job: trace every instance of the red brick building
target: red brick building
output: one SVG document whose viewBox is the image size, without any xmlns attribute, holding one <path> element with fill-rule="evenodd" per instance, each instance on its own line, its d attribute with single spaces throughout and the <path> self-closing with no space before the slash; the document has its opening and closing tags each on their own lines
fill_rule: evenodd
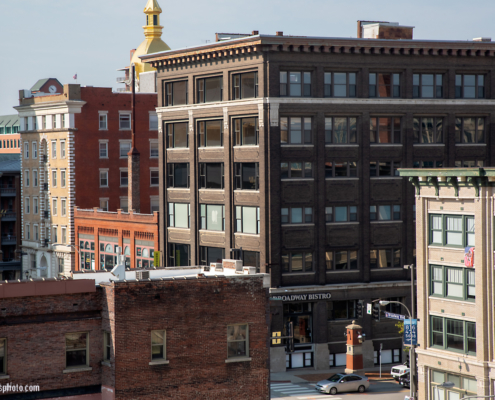
<svg viewBox="0 0 495 400">
<path fill-rule="evenodd" d="M 175 271 L 175 276 L 167 276 L 171 269 L 150 271 L 151 279 L 108 282 L 109 273 L 77 274 L 80 279 L 58 281 L 52 280 L 1 284 L 0 289 L 1 314 L 0 333 L 0 384 L 37 386 L 37 393 L 3 392 L 17 395 L 16 400 L 25 400 L 38 398 L 79 400 L 234 399 L 269 399 L 269 357 L 267 316 L 268 312 L 268 294 L 262 275 L 228 274 L 221 276 L 192 267 Z M 93 279 L 83 279 L 87 276 L 100 276 L 98 286 Z"/>
<path fill-rule="evenodd" d="M 76 271 L 85 270 L 110 270 L 116 265 L 117 257 L 116 246 L 118 246 L 126 257 L 126 268 L 148 268 L 153 266 L 154 251 L 158 249 L 159 244 L 158 221 L 158 212 L 151 215 L 133 213 L 131 209 L 129 213 L 116 212 L 104 212 L 97 208 L 89 210 L 80 209 L 76 207 L 74 211 L 74 220 L 76 236 L 76 248 L 79 255 L 76 259 Z"/>
</svg>

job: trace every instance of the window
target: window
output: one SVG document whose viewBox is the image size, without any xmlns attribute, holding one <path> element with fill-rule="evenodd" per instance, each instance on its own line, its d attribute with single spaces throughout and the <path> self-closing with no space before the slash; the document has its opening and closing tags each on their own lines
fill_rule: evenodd
<svg viewBox="0 0 495 400">
<path fill-rule="evenodd" d="M 3 338 L 4 339 L 0 339 L 0 376 L 2 375 L 6 375 L 7 373 L 7 354 L 6 356 L 7 339 Z"/>
<path fill-rule="evenodd" d="M 370 120 L 370 143 L 385 144 L 401 144 L 401 117 L 371 117 Z"/>
<path fill-rule="evenodd" d="M 370 161 L 370 177 L 399 176 L 398 168 L 402 165 L 400 161 Z"/>
<path fill-rule="evenodd" d="M 168 227 L 185 228 L 190 228 L 190 204 L 172 203 L 168 203 Z"/>
<path fill-rule="evenodd" d="M 483 167 L 484 163 L 484 161 L 482 160 L 466 160 L 462 161 L 455 161 L 455 167 L 458 168 L 468 168 L 479 167 Z"/>
<path fill-rule="evenodd" d="M 442 168 L 443 166 L 443 161 L 414 161 L 413 164 L 413 168 Z"/>
<path fill-rule="evenodd" d="M 357 206 L 330 206 L 325 208 L 325 220 L 327 223 L 336 222 L 353 222 L 357 221 Z"/>
<path fill-rule="evenodd" d="M 150 196 L 150 212 L 152 213 L 156 211 L 159 211 L 159 200 L 158 196 Z"/>
<path fill-rule="evenodd" d="M 34 230 L 34 240 L 37 241 L 39 240 L 39 236 L 38 225 L 35 225 L 33 226 Z"/>
<path fill-rule="evenodd" d="M 57 129 L 57 117 L 56 115 L 52 115 L 52 129 Z"/>
<path fill-rule="evenodd" d="M 52 215 L 55 216 L 57 215 L 58 211 L 57 203 L 57 199 L 55 198 L 53 198 L 52 201 Z"/>
<path fill-rule="evenodd" d="M 401 205 L 370 205 L 370 221 L 384 221 L 401 220 Z"/>
<path fill-rule="evenodd" d="M 25 210 L 26 214 L 29 214 L 30 212 L 30 199 L 31 198 L 27 197 L 25 199 Z"/>
<path fill-rule="evenodd" d="M 371 249 L 370 252 L 370 268 L 402 268 L 401 259 L 401 249 Z"/>
<path fill-rule="evenodd" d="M 150 158 L 158 158 L 159 154 L 159 148 L 158 141 L 154 140 L 150 140 Z"/>
<path fill-rule="evenodd" d="M 240 146 L 259 145 L 259 129 L 258 118 L 254 117 L 255 118 L 250 118 L 234 119 L 235 141 L 235 146 Z"/>
<path fill-rule="evenodd" d="M 100 170 L 100 187 L 108 187 L 108 170 Z"/>
<path fill-rule="evenodd" d="M 165 82 L 165 86 L 164 90 L 165 96 L 165 106 L 169 106 L 182 105 L 188 104 L 188 85 L 187 81 L 179 81 L 177 82 Z"/>
<path fill-rule="evenodd" d="M 60 156 L 63 160 L 66 156 L 66 150 L 65 141 L 60 141 Z"/>
<path fill-rule="evenodd" d="M 442 74 L 413 74 L 413 98 L 443 98 L 443 79 Z"/>
<path fill-rule="evenodd" d="M 188 148 L 188 122 L 180 122 L 178 123 L 166 124 L 167 133 L 168 141 L 168 148 Z M 156 147 L 157 147 L 156 157 L 158 157 L 158 142 Z"/>
<path fill-rule="evenodd" d="M 324 97 L 356 97 L 356 73 L 336 72 L 324 72 Z"/>
<path fill-rule="evenodd" d="M 312 172 L 313 168 L 311 162 L 281 162 L 281 179 L 307 179 L 313 177 Z"/>
<path fill-rule="evenodd" d="M 58 230 L 57 226 L 53 226 L 52 233 L 53 243 L 58 243 Z M 62 270 L 61 272 L 63 272 Z"/>
<path fill-rule="evenodd" d="M 313 271 L 313 256 L 312 252 L 292 252 L 288 253 L 282 253 L 282 272 L 290 273 L 297 272 L 304 272 Z"/>
<path fill-rule="evenodd" d="M 351 161 L 338 161 L 335 160 L 331 161 L 325 161 L 325 178 L 330 178 L 357 177 L 357 162 Z"/>
<path fill-rule="evenodd" d="M 103 360 L 109 362 L 110 362 L 111 352 L 111 345 L 112 347 L 111 340 L 111 333 L 106 331 L 104 332 L 103 333 Z"/>
<path fill-rule="evenodd" d="M 223 95 L 223 77 L 202 78 L 197 80 L 197 103 L 205 103 L 209 102 L 222 101 Z"/>
<path fill-rule="evenodd" d="M 224 189 L 224 167 L 223 163 L 199 163 L 199 188 L 206 189 Z"/>
<path fill-rule="evenodd" d="M 282 224 L 292 224 L 313 223 L 313 207 L 287 207 L 285 208 L 281 208 L 281 220 Z"/>
<path fill-rule="evenodd" d="M 57 157 L 57 143 L 56 141 L 52 141 L 51 144 L 51 155 L 52 159 L 56 159 Z"/>
<path fill-rule="evenodd" d="M 249 330 L 247 324 L 240 325 L 227 325 L 227 358 L 245 357 L 249 357 Z"/>
<path fill-rule="evenodd" d="M 191 266 L 190 255 L 190 245 L 186 244 L 169 243 L 169 251 L 168 256 L 169 254 L 168 266 L 170 267 Z"/>
<path fill-rule="evenodd" d="M 61 199 L 61 216 L 64 217 L 66 216 L 66 199 Z"/>
<path fill-rule="evenodd" d="M 328 302 L 328 320 L 349 319 L 353 319 L 357 317 L 356 312 L 356 300 L 343 300 L 341 301 L 334 301 Z"/>
<path fill-rule="evenodd" d="M 444 246 L 461 247 L 475 247 L 475 233 L 474 216 L 442 215 L 430 214 L 429 219 L 430 223 L 429 232 L 429 243 L 435 245 Z"/>
<path fill-rule="evenodd" d="M 151 360 L 166 360 L 166 330 L 151 330 Z"/>
<path fill-rule="evenodd" d="M 443 117 L 413 117 L 414 143 L 430 144 L 443 143 Z"/>
<path fill-rule="evenodd" d="M 120 158 L 127 158 L 128 156 L 128 154 L 131 149 L 131 141 L 119 141 L 119 154 Z"/>
<path fill-rule="evenodd" d="M 67 170 L 63 169 L 60 171 L 61 179 L 61 187 L 66 187 L 66 171 Z"/>
<path fill-rule="evenodd" d="M 307 117 L 303 118 L 299 117 L 281 117 L 280 120 L 280 126 L 281 144 L 312 144 L 312 130 L 311 117 Z"/>
<path fill-rule="evenodd" d="M 150 186 L 159 186 L 159 172 L 156 168 L 156 170 L 150 170 Z"/>
<path fill-rule="evenodd" d="M 198 144 L 199 147 L 218 147 L 223 145 L 223 137 L 222 120 L 211 120 L 209 121 L 202 121 L 198 122 L 198 137 L 199 135 Z"/>
<path fill-rule="evenodd" d="M 120 170 L 120 187 L 127 187 L 128 185 L 128 169 L 126 168 Z"/>
<path fill-rule="evenodd" d="M 99 141 L 99 158 L 102 159 L 108 158 L 108 142 Z"/>
<path fill-rule="evenodd" d="M 52 171 L 52 187 L 57 187 L 57 170 L 55 169 L 53 170 Z"/>
<path fill-rule="evenodd" d="M 234 163 L 234 190 L 259 190 L 259 163 Z"/>
<path fill-rule="evenodd" d="M 101 113 L 103 112 L 99 113 L 99 130 L 107 130 L 108 128 L 108 117 L 107 113 Z"/>
<path fill-rule="evenodd" d="M 485 98 L 484 81 L 484 75 L 464 74 L 456 74 L 455 79 L 455 97 L 468 99 L 469 98 Z"/>
<path fill-rule="evenodd" d="M 431 282 L 430 289 L 430 295 L 438 297 L 448 297 L 471 301 L 474 301 L 476 296 L 475 291 L 475 270 L 468 268 L 459 268 L 436 265 L 430 265 L 430 278 Z"/>
<path fill-rule="evenodd" d="M 129 113 L 119 113 L 119 129 L 122 130 L 130 130 L 131 128 L 131 114 Z"/>
<path fill-rule="evenodd" d="M 357 143 L 357 129 L 356 131 L 357 118 L 353 117 L 325 117 L 325 144 L 348 144 Z"/>
<path fill-rule="evenodd" d="M 280 71 L 280 96 L 302 97 L 311 97 L 311 72 L 294 72 Z"/>
<path fill-rule="evenodd" d="M 31 238 L 31 233 L 30 226 L 31 225 L 27 224 L 26 225 L 25 231 L 26 229 L 26 234 L 25 236 L 27 240 L 30 240 Z"/>
<path fill-rule="evenodd" d="M 395 74 L 373 73 L 369 73 L 369 97 L 378 97 L 382 98 L 393 97 L 400 97 L 400 74 L 394 73 Z"/>
<path fill-rule="evenodd" d="M 260 207 L 236 206 L 235 208 L 236 216 L 235 214 L 236 222 L 236 232 L 242 233 L 255 234 L 260 234 Z"/>
<path fill-rule="evenodd" d="M 200 229 L 212 230 L 217 231 L 225 231 L 225 205 L 212 205 L 200 204 Z"/>
<path fill-rule="evenodd" d="M 33 198 L 33 214 L 38 214 L 39 209 L 38 206 L 38 198 L 34 197 L 36 198 Z"/>
<path fill-rule="evenodd" d="M 25 170 L 24 179 L 25 177 L 25 186 L 28 187 L 30 186 L 30 172 L 29 170 Z"/>
<path fill-rule="evenodd" d="M 431 371 L 431 393 L 430 398 L 434 400 L 441 400 L 445 399 L 454 400 L 466 397 L 476 397 L 477 391 L 478 391 L 476 378 L 472 377 L 465 377 L 460 375 L 432 370 Z M 436 386 L 447 381 L 455 383 L 453 388 L 446 389 Z"/>
<path fill-rule="evenodd" d="M 348 270 L 353 269 L 353 270 L 358 268 L 358 250 L 336 250 L 334 251 L 325 251 L 326 267 L 327 270 Z"/>
<path fill-rule="evenodd" d="M 67 120 L 66 116 L 67 116 L 66 114 L 62 114 L 62 127 L 67 127 Z"/>
<path fill-rule="evenodd" d="M 66 345 L 66 367 L 76 367 L 85 366 L 89 365 L 89 361 L 88 340 L 88 333 L 70 333 L 65 335 Z"/>
<path fill-rule="evenodd" d="M 38 120 L 36 116 L 32 117 L 33 119 L 33 129 L 36 130 L 38 129 Z"/>
<path fill-rule="evenodd" d="M 480 117 L 475 118 L 473 117 L 455 117 L 455 137 L 456 143 L 485 143 L 485 122 L 484 118 Z"/>
<path fill-rule="evenodd" d="M 168 163 L 167 166 L 167 178 L 168 176 L 167 184 L 169 188 L 189 188 L 189 163 Z"/>
<path fill-rule="evenodd" d="M 67 242 L 67 228 L 65 227 L 61 227 L 61 238 L 62 244 L 66 244 Z"/>
<path fill-rule="evenodd" d="M 158 130 L 158 116 L 155 112 L 151 112 L 150 114 L 149 112 L 149 130 Z"/>
<path fill-rule="evenodd" d="M 445 318 L 441 317 L 431 316 L 431 328 L 430 346 L 443 349 L 466 354 L 476 355 L 476 323 L 465 321 Z"/>
<path fill-rule="evenodd" d="M 237 74 L 233 74 L 232 79 L 232 85 L 233 89 L 232 98 L 234 100 L 240 99 L 253 98 L 258 97 L 258 76 L 257 72 L 247 72 L 249 73 Z"/>
<path fill-rule="evenodd" d="M 25 142 L 24 145 L 24 157 L 25 159 L 29 159 L 29 142 Z"/>
<path fill-rule="evenodd" d="M 64 258 L 58 258 L 58 267 L 59 273 L 64 273 L 65 269 L 64 264 Z"/>
<path fill-rule="evenodd" d="M 42 116 L 41 119 L 42 117 L 42 127 L 43 129 L 47 129 L 47 120 L 46 116 Z"/>
<path fill-rule="evenodd" d="M 109 211 L 109 199 L 107 198 L 100 198 L 99 201 L 99 208 L 103 211 Z"/>
<path fill-rule="evenodd" d="M 200 265 L 209 265 L 212 263 L 221 263 L 225 256 L 225 248 L 207 247 L 200 246 Z"/>
<path fill-rule="evenodd" d="M 33 187 L 37 187 L 38 185 L 38 172 L 37 170 L 33 170 Z"/>
<path fill-rule="evenodd" d="M 37 158 L 37 142 L 34 142 L 33 140 L 32 145 L 32 158 L 35 159 Z"/>
</svg>

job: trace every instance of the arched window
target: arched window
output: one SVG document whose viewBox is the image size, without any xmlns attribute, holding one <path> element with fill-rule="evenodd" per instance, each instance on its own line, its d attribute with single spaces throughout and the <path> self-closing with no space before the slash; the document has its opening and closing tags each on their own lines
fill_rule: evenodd
<svg viewBox="0 0 495 400">
<path fill-rule="evenodd" d="M 143 248 L 142 255 L 142 257 L 148 258 L 149 256 L 149 250 L 147 248 Z"/>
<path fill-rule="evenodd" d="M 113 248 L 111 244 L 107 244 L 105 248 L 105 252 L 109 253 L 113 253 Z"/>
<path fill-rule="evenodd" d="M 153 25 L 156 26 L 158 25 L 158 17 L 157 15 L 153 15 Z"/>
<path fill-rule="evenodd" d="M 126 246 L 124 250 L 124 255 L 130 255 L 130 246 Z"/>
<path fill-rule="evenodd" d="M 87 240 L 85 243 L 85 247 L 83 248 L 87 249 L 90 249 L 89 243 Z"/>
</svg>

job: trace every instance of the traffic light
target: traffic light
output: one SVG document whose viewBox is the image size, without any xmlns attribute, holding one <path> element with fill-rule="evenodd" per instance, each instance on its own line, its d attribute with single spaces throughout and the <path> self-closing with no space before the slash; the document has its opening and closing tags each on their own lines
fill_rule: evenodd
<svg viewBox="0 0 495 400">
<path fill-rule="evenodd" d="M 376 302 L 373 306 L 372 314 L 373 318 L 374 319 L 379 321 L 380 319 L 380 305 L 377 303 Z"/>
<path fill-rule="evenodd" d="M 358 318 L 362 318 L 363 316 L 363 300 L 359 300 L 356 305 L 356 317 Z"/>
</svg>

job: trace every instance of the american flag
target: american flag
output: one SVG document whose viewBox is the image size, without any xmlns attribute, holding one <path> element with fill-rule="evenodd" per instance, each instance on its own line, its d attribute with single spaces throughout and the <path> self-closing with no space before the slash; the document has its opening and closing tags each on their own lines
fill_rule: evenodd
<svg viewBox="0 0 495 400">
<path fill-rule="evenodd" d="M 73 79 L 77 80 L 77 72 L 73 77 Z"/>
</svg>

